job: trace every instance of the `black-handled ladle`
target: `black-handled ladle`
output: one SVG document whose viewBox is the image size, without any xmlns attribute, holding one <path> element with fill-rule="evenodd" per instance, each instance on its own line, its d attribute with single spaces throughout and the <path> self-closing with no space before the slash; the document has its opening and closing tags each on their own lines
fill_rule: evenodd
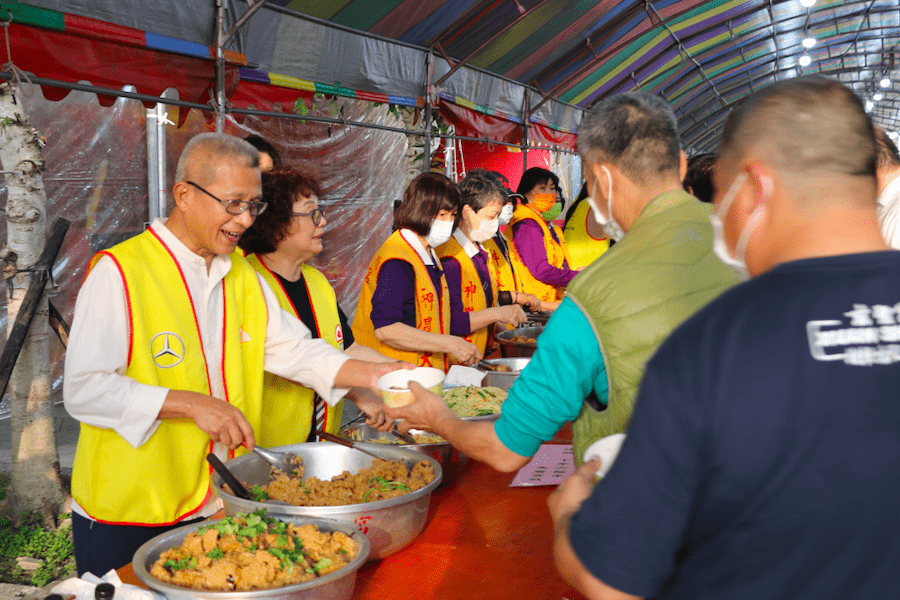
<svg viewBox="0 0 900 600">
<path fill-rule="evenodd" d="M 229 486 L 237 497 L 244 499 L 249 500 L 255 500 L 244 486 L 215 454 L 209 453 L 206 458 L 212 467 Z"/>
</svg>

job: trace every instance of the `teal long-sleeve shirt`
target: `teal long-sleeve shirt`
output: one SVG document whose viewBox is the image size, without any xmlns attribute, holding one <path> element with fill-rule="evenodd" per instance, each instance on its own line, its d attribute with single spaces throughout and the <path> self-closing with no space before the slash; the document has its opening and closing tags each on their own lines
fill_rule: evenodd
<svg viewBox="0 0 900 600">
<path fill-rule="evenodd" d="M 593 391 L 604 405 L 608 400 L 608 384 L 604 361 L 595 335 L 586 317 L 571 300 L 565 298 L 549 320 L 540 336 L 537 349 L 529 364 L 520 374 L 503 405 L 501 418 L 495 423 L 495 432 L 502 443 L 513 452 L 523 456 L 534 456 L 542 442 L 549 441 L 564 425 L 578 416 L 584 399 Z"/>
</svg>

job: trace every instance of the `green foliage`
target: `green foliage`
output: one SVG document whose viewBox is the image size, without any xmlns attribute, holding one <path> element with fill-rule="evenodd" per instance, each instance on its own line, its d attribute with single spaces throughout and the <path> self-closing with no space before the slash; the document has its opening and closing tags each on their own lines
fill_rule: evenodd
<svg viewBox="0 0 900 600">
<path fill-rule="evenodd" d="M 27 513 L 22 515 L 21 524 L 17 526 L 7 517 L 0 517 L 0 582 L 30 585 L 42 587 L 55 580 L 64 578 L 74 574 L 76 570 L 73 551 L 71 528 L 58 529 L 49 531 L 44 528 L 42 517 L 36 513 Z M 37 571 L 30 573 L 23 572 L 16 564 L 16 558 L 26 556 L 41 560 L 43 564 Z M 60 521 L 69 515 L 59 515 Z M 0 482 L 0 488 L 6 489 Z"/>
<path fill-rule="evenodd" d="M 7 489 L 10 483 L 10 477 L 8 474 L 0 473 L 0 500 L 5 499 L 7 494 Z"/>
</svg>

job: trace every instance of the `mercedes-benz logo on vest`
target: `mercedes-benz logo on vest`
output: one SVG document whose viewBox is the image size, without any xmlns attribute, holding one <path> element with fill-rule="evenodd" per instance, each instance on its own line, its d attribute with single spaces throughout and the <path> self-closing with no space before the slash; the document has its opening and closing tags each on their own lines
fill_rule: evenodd
<svg viewBox="0 0 900 600">
<path fill-rule="evenodd" d="M 167 331 L 156 334 L 151 341 L 151 353 L 155 364 L 161 368 L 171 368 L 177 365 L 184 359 L 185 351 L 185 346 L 183 341 L 176 333 Z"/>
</svg>

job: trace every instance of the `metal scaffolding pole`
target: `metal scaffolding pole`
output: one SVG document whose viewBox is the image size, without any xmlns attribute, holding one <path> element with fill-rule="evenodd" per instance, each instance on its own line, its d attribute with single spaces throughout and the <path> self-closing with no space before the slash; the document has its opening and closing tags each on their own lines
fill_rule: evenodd
<svg viewBox="0 0 900 600">
<path fill-rule="evenodd" d="M 216 116 L 215 120 L 217 133 L 224 133 L 225 115 L 225 79 L 224 75 L 225 65 L 224 52 L 225 34 L 224 23 L 225 11 L 224 0 L 216 0 L 217 15 L 216 16 L 216 31 L 215 82 L 216 89 L 215 92 Z"/>
<path fill-rule="evenodd" d="M 432 87 L 431 83 L 432 75 L 433 61 L 432 52 L 426 53 L 426 62 L 425 103 L 424 117 L 423 121 L 424 135 L 423 165 L 422 167 L 423 173 L 430 171 L 431 161 L 431 140 L 432 100 L 431 102 Z"/>
</svg>

